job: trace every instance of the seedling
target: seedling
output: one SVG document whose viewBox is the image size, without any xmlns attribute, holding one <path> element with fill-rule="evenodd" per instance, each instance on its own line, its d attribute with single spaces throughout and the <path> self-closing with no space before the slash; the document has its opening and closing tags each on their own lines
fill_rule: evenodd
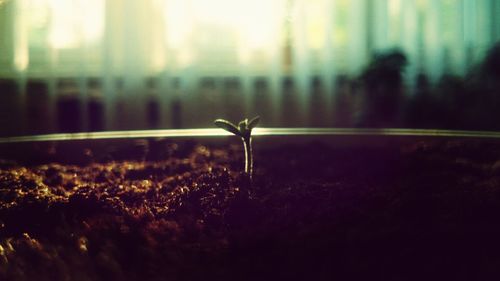
<svg viewBox="0 0 500 281">
<path fill-rule="evenodd" d="M 245 159 L 245 172 L 251 179 L 253 172 L 253 161 L 251 139 L 251 133 L 253 128 L 257 125 L 260 120 L 259 115 L 250 120 L 246 119 L 238 123 L 238 126 L 226 120 L 222 119 L 218 119 L 214 121 L 215 125 L 227 131 L 232 133 L 237 136 L 241 137 L 244 145 Z"/>
</svg>

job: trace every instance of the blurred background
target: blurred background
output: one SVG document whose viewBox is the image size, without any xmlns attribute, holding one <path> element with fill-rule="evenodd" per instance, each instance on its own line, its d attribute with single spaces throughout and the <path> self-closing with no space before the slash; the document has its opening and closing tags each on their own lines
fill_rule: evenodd
<svg viewBox="0 0 500 281">
<path fill-rule="evenodd" d="M 0 0 L 0 136 L 8 136 L 60 132 L 143 129 L 212 127 L 214 118 L 227 118 L 234 121 L 260 114 L 265 127 L 386 127 L 500 130 L 500 1 L 492 0 L 140 0 Z"/>
</svg>

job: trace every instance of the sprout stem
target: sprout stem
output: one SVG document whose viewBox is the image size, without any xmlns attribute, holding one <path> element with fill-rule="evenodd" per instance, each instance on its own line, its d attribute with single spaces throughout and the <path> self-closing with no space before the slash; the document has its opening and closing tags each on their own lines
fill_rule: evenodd
<svg viewBox="0 0 500 281">
<path fill-rule="evenodd" d="M 253 164 L 252 149 L 251 138 L 242 138 L 244 144 L 245 156 L 245 173 L 251 178 L 252 178 L 253 172 Z"/>
<path fill-rule="evenodd" d="M 215 125 L 227 131 L 232 133 L 237 136 L 241 137 L 244 145 L 245 157 L 245 172 L 249 177 L 251 181 L 253 173 L 253 161 L 251 139 L 251 133 L 253 129 L 258 123 L 261 117 L 257 116 L 250 120 L 246 119 L 238 123 L 238 126 L 226 120 L 222 119 L 216 119 L 214 122 Z"/>
</svg>

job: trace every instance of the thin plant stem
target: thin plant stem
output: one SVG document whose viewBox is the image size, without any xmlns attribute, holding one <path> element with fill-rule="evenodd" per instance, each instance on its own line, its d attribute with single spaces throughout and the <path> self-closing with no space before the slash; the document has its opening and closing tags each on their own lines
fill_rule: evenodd
<svg viewBox="0 0 500 281">
<path fill-rule="evenodd" d="M 245 173 L 251 178 L 252 178 L 253 172 L 253 165 L 252 148 L 251 139 L 250 137 L 248 138 L 241 138 L 243 139 L 245 155 Z"/>
<path fill-rule="evenodd" d="M 240 136 L 242 140 L 244 145 L 245 159 L 245 172 L 249 177 L 251 181 L 253 173 L 253 158 L 252 154 L 251 133 L 253 129 L 258 123 L 261 117 L 257 116 L 250 120 L 246 119 L 238 123 L 238 126 L 226 120 L 222 119 L 216 119 L 214 122 L 215 125 L 227 131 L 232 133 L 237 136 Z"/>
</svg>

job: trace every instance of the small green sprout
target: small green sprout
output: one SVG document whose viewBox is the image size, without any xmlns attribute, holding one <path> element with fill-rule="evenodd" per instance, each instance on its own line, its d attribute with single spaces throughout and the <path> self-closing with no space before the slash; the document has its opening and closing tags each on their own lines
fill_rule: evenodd
<svg viewBox="0 0 500 281">
<path fill-rule="evenodd" d="M 253 161 L 251 141 L 251 135 L 252 129 L 256 127 L 261 118 L 258 116 L 250 120 L 246 119 L 240 122 L 239 122 L 238 126 L 226 120 L 222 119 L 218 119 L 214 121 L 215 125 L 227 131 L 232 133 L 237 136 L 241 137 L 244 145 L 245 157 L 245 172 L 251 179 L 253 172 Z"/>
</svg>

